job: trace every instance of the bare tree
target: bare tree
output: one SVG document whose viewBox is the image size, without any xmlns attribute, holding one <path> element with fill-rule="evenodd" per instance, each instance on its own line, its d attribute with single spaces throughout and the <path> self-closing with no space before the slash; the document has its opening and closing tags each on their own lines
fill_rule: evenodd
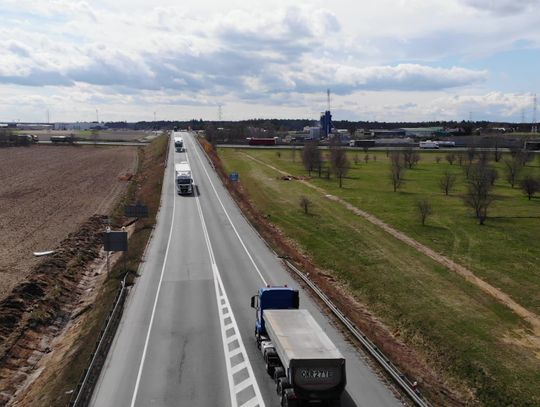
<svg viewBox="0 0 540 407">
<path fill-rule="evenodd" d="M 419 153 L 415 150 L 410 147 L 403 150 L 403 160 L 410 170 L 411 169 L 420 161 L 420 157 Z"/>
<path fill-rule="evenodd" d="M 370 158 L 369 154 L 366 154 L 364 157 L 364 162 L 367 164 L 368 163 Z"/>
<path fill-rule="evenodd" d="M 436 156 L 435 159 L 435 161 L 438 165 L 441 161 L 441 157 L 440 156 Z"/>
<path fill-rule="evenodd" d="M 466 153 L 466 157 L 468 162 L 471 163 L 473 162 L 477 154 L 477 150 L 475 146 L 474 145 L 469 147 L 468 146 Z"/>
<path fill-rule="evenodd" d="M 531 175 L 527 175 L 521 180 L 519 184 L 523 192 L 527 195 L 529 200 L 534 196 L 534 194 L 540 191 L 540 179 L 536 178 Z"/>
<path fill-rule="evenodd" d="M 421 199 L 416 204 L 418 212 L 420 216 L 420 218 L 422 225 L 425 225 L 425 222 L 428 216 L 432 214 L 432 208 L 430 202 L 426 199 Z"/>
<path fill-rule="evenodd" d="M 457 180 L 457 175 L 447 170 L 443 172 L 443 176 L 439 179 L 439 185 L 441 189 L 445 194 L 447 197 L 451 191 L 452 192 L 453 189 Z"/>
<path fill-rule="evenodd" d="M 523 168 L 523 162 L 519 154 L 510 156 L 512 157 L 507 159 L 503 161 L 505 166 L 506 174 L 506 179 L 513 189 Z"/>
<path fill-rule="evenodd" d="M 488 209 L 494 199 L 492 192 L 493 185 L 491 185 L 489 173 L 490 167 L 485 165 L 477 164 L 471 167 L 470 173 L 467 182 L 467 191 L 464 197 L 464 202 L 473 209 L 480 225 L 483 225 L 487 217 Z"/>
<path fill-rule="evenodd" d="M 309 213 L 309 209 L 311 206 L 312 202 L 306 197 L 301 195 L 299 203 L 301 208 L 304 210 L 304 214 L 308 214 Z"/>
<path fill-rule="evenodd" d="M 292 148 L 292 159 L 293 163 L 296 162 L 296 146 L 293 145 Z"/>
<path fill-rule="evenodd" d="M 341 146 L 337 144 L 332 144 L 330 147 L 330 159 L 332 171 L 339 180 L 339 187 L 342 188 L 342 179 L 347 175 L 350 165 L 346 154 L 346 150 Z"/>
<path fill-rule="evenodd" d="M 495 140 L 494 145 L 494 158 L 495 162 L 499 162 L 501 160 L 502 156 L 502 152 L 500 149 L 498 140 Z"/>
<path fill-rule="evenodd" d="M 353 161 L 355 165 L 358 165 L 359 161 L 358 151 L 355 151 L 354 158 L 353 156 Z"/>
<path fill-rule="evenodd" d="M 488 171 L 488 175 L 491 187 L 495 185 L 495 183 L 499 177 L 498 171 L 494 168 L 490 168 Z"/>
<path fill-rule="evenodd" d="M 402 155 L 400 151 L 393 151 L 390 155 L 390 164 L 391 162 L 390 171 L 390 180 L 392 183 L 394 192 L 395 192 L 404 184 L 403 175 L 405 168 Z"/>
<path fill-rule="evenodd" d="M 311 172 L 315 169 L 320 165 L 321 157 L 320 151 L 318 147 L 318 142 L 309 142 L 305 144 L 302 153 L 302 160 L 305 168 L 308 172 L 311 177 Z"/>
<path fill-rule="evenodd" d="M 460 152 L 460 153 L 457 154 L 457 158 L 459 166 L 462 166 L 463 164 L 464 158 L 464 154 Z"/>
<path fill-rule="evenodd" d="M 456 159 L 456 157 L 455 153 L 451 152 L 451 153 L 446 154 L 445 158 L 450 165 L 454 165 L 453 164 Z"/>
</svg>

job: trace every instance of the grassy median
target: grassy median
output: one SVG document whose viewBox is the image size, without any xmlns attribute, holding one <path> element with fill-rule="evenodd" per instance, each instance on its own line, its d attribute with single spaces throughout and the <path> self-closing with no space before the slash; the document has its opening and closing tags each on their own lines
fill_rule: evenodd
<svg viewBox="0 0 540 407">
<path fill-rule="evenodd" d="M 534 406 L 540 404 L 540 361 L 531 328 L 510 310 L 462 278 L 336 203 L 330 201 L 321 193 L 298 182 L 282 180 L 279 174 L 267 166 L 250 159 L 248 155 L 296 176 L 307 176 L 301 164 L 300 151 L 219 149 L 219 153 L 227 172 L 238 171 L 242 185 L 253 204 L 290 238 L 321 268 L 344 282 L 357 299 L 366 304 L 398 337 L 417 349 L 453 382 L 464 384 L 481 403 L 487 406 Z M 343 188 L 339 189 L 337 180 L 313 177 L 309 182 L 380 218 L 419 241 L 470 268 L 479 276 L 510 295 L 517 302 L 535 312 L 540 310 L 539 298 L 540 276 L 536 265 L 540 259 L 540 249 L 535 243 L 540 235 L 539 200 L 530 201 L 518 190 L 505 185 L 502 169 L 495 190 L 498 200 L 494 203 L 485 226 L 479 226 L 460 198 L 464 188 L 461 168 L 455 163 L 451 167 L 440 153 L 424 153 L 417 168 L 405 172 L 406 182 L 400 192 L 394 193 L 388 180 L 389 164 L 386 153 L 369 153 L 370 161 L 353 164 Z M 445 168 L 459 174 L 460 180 L 451 196 L 445 197 L 436 185 Z M 430 199 L 434 212 L 423 227 L 416 213 L 415 202 L 421 198 Z M 299 204 L 302 195 L 311 201 L 310 213 L 304 214 Z M 431 389 L 431 398 L 444 406 L 444 397 Z M 526 171 L 540 175 L 536 161 L 527 166 Z M 360 160 L 364 159 L 365 152 L 358 152 Z M 443 158 L 437 163 L 435 159 L 437 155 Z"/>
</svg>

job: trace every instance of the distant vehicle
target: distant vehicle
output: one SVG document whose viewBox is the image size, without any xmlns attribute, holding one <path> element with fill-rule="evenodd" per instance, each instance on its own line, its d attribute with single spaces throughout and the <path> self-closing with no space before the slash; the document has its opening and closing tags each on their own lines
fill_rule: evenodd
<svg viewBox="0 0 540 407">
<path fill-rule="evenodd" d="M 38 139 L 39 138 L 35 135 L 27 134 L 19 134 L 21 135 L 17 135 L 18 140 L 24 143 L 37 143 Z"/>
<path fill-rule="evenodd" d="M 276 145 L 277 138 L 257 138 L 253 137 L 251 138 L 247 138 L 249 146 L 250 145 L 263 145 L 267 146 Z"/>
<path fill-rule="evenodd" d="M 456 146 L 455 142 L 453 141 L 439 141 L 437 142 L 439 146 L 439 147 L 448 148 L 452 148 Z"/>
<path fill-rule="evenodd" d="M 180 195 L 185 194 L 193 194 L 193 182 L 190 165 L 185 161 L 175 165 L 175 181 L 177 193 Z"/>
<path fill-rule="evenodd" d="M 439 145 L 438 142 L 429 140 L 425 141 L 423 141 L 419 143 L 419 148 L 424 149 L 439 149 Z"/>
<path fill-rule="evenodd" d="M 74 138 L 73 135 L 66 136 L 62 136 L 56 135 L 57 136 L 52 136 L 50 137 L 50 141 L 53 143 L 72 143 L 74 142 Z"/>
<path fill-rule="evenodd" d="M 351 147 L 364 147 L 362 148 L 370 147 L 374 147 L 375 145 L 375 140 L 359 139 L 361 140 L 350 140 L 349 145 Z"/>
<path fill-rule="evenodd" d="M 307 310 L 299 308 L 299 291 L 286 287 L 265 287 L 259 289 L 258 294 L 251 298 L 251 306 L 256 309 L 255 338 L 266 363 L 266 369 L 276 382 L 276 390 L 281 399 L 281 406 L 298 406 L 310 403 L 327 406 L 340 406 L 340 399 L 346 384 L 345 359 L 326 334 Z"/>
<path fill-rule="evenodd" d="M 175 150 L 177 152 L 183 152 L 184 150 L 184 146 L 182 137 L 178 136 L 174 136 L 174 140 Z"/>
</svg>

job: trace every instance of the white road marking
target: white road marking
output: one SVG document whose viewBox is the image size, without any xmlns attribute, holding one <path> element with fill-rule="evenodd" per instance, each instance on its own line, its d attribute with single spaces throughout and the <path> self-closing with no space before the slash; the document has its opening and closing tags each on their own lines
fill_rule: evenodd
<svg viewBox="0 0 540 407">
<path fill-rule="evenodd" d="M 243 248 L 261 279 L 264 286 L 268 285 L 260 270 L 251 255 L 239 234 L 228 213 L 222 201 L 219 196 L 215 187 L 203 163 L 198 151 L 197 152 L 197 147 L 190 146 L 190 150 L 194 150 L 197 157 L 208 179 L 217 199 L 221 206 L 227 218 Z M 191 138 L 190 141 L 191 144 Z"/>
<path fill-rule="evenodd" d="M 222 336 L 222 343 L 225 357 L 231 402 L 231 407 L 239 407 L 249 403 L 250 406 L 254 406 L 265 407 L 263 399 L 250 363 L 233 313 L 216 262 L 201 206 L 199 197 L 195 196 L 198 211 L 210 259 L 213 272 L 217 306 Z M 247 371 L 247 377 L 239 385 L 235 385 L 234 380 L 234 374 L 244 369 Z M 228 344 L 233 337 L 237 342 L 239 346 L 230 351 Z M 250 387 L 253 389 L 253 395 L 241 396 L 241 393 Z M 231 329 L 235 330 L 233 334 L 227 337 L 227 331 Z M 239 355 L 242 359 L 240 362 L 233 364 Z M 245 398 L 245 400 L 239 399 L 239 396 Z M 224 322 L 229 319 L 229 323 Z"/>
<path fill-rule="evenodd" d="M 175 216 L 176 192 L 175 190 L 175 195 L 173 199 L 173 208 L 171 224 L 170 229 L 163 265 L 161 271 L 158 287 L 156 293 L 152 310 L 151 317 L 146 336 L 145 342 L 137 376 L 136 382 L 131 401 L 130 406 L 134 407 L 136 400 L 137 396 L 145 360 L 152 328 L 157 305 L 158 300 L 162 284 L 163 278 L 168 256 L 169 249 L 171 241 Z M 165 184 L 164 187 L 168 187 Z"/>
</svg>

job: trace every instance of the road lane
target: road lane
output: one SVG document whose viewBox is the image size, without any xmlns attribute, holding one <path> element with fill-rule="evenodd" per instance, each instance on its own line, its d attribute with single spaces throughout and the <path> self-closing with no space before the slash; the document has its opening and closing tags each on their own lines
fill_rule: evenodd
<svg viewBox="0 0 540 407">
<path fill-rule="evenodd" d="M 264 363 L 253 338 L 255 312 L 249 307 L 249 299 L 266 280 L 270 284 L 298 286 L 296 282 L 284 268 L 281 262 L 262 240 L 245 219 L 207 162 L 196 142 L 191 137 L 187 139 L 192 169 L 197 175 L 197 182 L 204 211 L 213 245 L 217 263 L 222 272 L 225 288 L 230 292 L 231 304 L 236 317 L 263 396 L 269 405 L 278 403 L 274 383 L 266 373 Z M 401 404 L 365 362 L 355 349 L 347 342 L 337 328 L 333 326 L 305 291 L 300 289 L 301 307 L 310 311 L 344 355 L 347 361 L 348 386 L 343 401 L 343 406 L 397 406 Z M 252 259 L 262 273 L 261 277 L 253 264 Z"/>
<path fill-rule="evenodd" d="M 129 406 L 132 401 L 134 406 L 227 406 L 264 404 L 251 395 L 258 388 L 266 406 L 279 406 L 274 384 L 266 372 L 264 363 L 253 338 L 254 312 L 249 306 L 249 299 L 264 283 L 298 285 L 245 219 L 224 188 L 191 135 L 185 137 L 186 153 L 170 152 L 162 196 L 162 205 L 157 225 L 138 279 L 128 299 L 124 315 L 92 401 L 92 406 Z M 400 406 L 399 402 L 343 337 L 305 292 L 300 290 L 301 307 L 310 311 L 342 352 L 347 360 L 348 385 L 342 406 Z M 248 383 L 244 374 L 249 371 L 244 365 L 232 366 L 227 357 L 228 350 L 235 352 L 235 338 L 223 333 L 225 318 L 220 318 L 221 306 L 233 313 L 246 361 L 250 363 L 253 380 Z M 174 187 L 174 164 L 187 159 L 190 163 L 200 196 L 177 196 Z M 247 390 L 240 396 L 234 394 L 235 388 Z M 208 231 L 205 239 L 203 220 Z M 149 326 L 155 308 L 153 326 Z M 171 237 L 168 252 L 167 247 L 169 232 Z"/>
</svg>

